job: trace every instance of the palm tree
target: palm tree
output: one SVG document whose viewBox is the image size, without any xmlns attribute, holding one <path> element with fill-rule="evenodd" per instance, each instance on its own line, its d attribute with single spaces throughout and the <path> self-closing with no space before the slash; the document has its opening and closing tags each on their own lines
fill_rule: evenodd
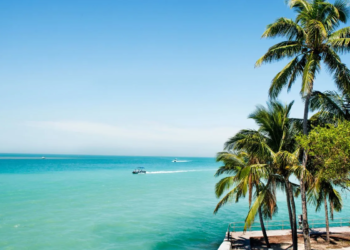
<svg viewBox="0 0 350 250">
<path fill-rule="evenodd" d="M 260 179 L 267 178 L 268 174 L 267 169 L 264 168 L 264 165 L 260 164 L 256 158 L 251 158 L 246 152 L 242 151 L 236 152 L 219 152 L 217 156 L 217 161 L 221 161 L 225 164 L 218 169 L 215 175 L 216 177 L 223 174 L 234 175 L 232 176 L 224 177 L 216 184 L 215 191 L 217 198 L 221 197 L 224 192 L 233 186 L 235 187 L 223 197 L 217 205 L 214 211 L 214 215 L 218 210 L 230 200 L 235 199 L 237 203 L 241 197 L 245 197 L 248 191 L 249 195 L 249 207 L 251 206 L 253 195 L 253 189 L 257 190 L 255 196 L 258 196 L 260 191 L 264 186 Z M 265 196 L 265 199 L 260 202 L 258 208 L 260 223 L 266 245 L 269 249 L 270 246 L 263 220 L 263 214 L 265 218 L 272 218 L 273 213 L 277 210 L 275 196 L 270 194 Z"/>
<path fill-rule="evenodd" d="M 255 112 L 248 117 L 254 120 L 259 126 L 259 130 L 242 130 L 226 142 L 225 150 L 243 150 L 249 154 L 257 158 L 260 162 L 265 164 L 264 167 L 268 169 L 270 173 L 265 188 L 261 190 L 260 194 L 256 201 L 250 210 L 246 220 L 247 226 L 250 225 L 249 221 L 253 219 L 261 202 L 259 201 L 264 199 L 264 195 L 269 194 L 270 183 L 286 192 L 288 209 L 292 233 L 293 245 L 294 249 L 297 249 L 297 239 L 296 216 L 296 212 L 293 193 L 296 185 L 290 182 L 289 177 L 299 167 L 299 150 L 296 146 L 294 139 L 296 132 L 292 124 L 289 119 L 289 115 L 293 102 L 285 106 L 275 100 L 267 104 L 268 107 L 258 106 Z"/>
<path fill-rule="evenodd" d="M 269 167 L 273 172 L 270 177 L 267 185 L 261 191 L 259 195 L 256 200 L 265 199 L 265 195 L 269 196 L 269 193 L 264 190 L 269 191 L 270 186 L 276 185 L 283 191 L 285 191 L 286 195 L 287 206 L 289 215 L 290 225 L 292 233 L 293 249 L 297 249 L 297 233 L 296 214 L 296 210 L 294 198 L 295 193 L 298 189 L 298 185 L 290 182 L 289 177 L 296 171 L 300 171 L 299 161 L 298 157 L 299 148 L 296 151 L 292 153 L 285 151 L 280 151 L 276 153 L 272 153 L 272 159 L 270 165 L 265 167 Z M 256 213 L 256 207 L 258 203 L 254 203 L 249 212 L 246 221 L 247 226 L 251 226 L 249 222 Z M 268 183 L 271 182 L 271 185 Z"/>
<path fill-rule="evenodd" d="M 321 68 L 321 61 L 325 64 L 331 74 L 333 74 L 335 83 L 340 90 L 350 92 L 350 70 L 342 63 L 338 53 L 350 52 L 350 27 L 343 28 L 336 30 L 340 23 L 346 23 L 349 15 L 349 11 L 346 0 L 337 0 L 332 4 L 325 0 L 288 0 L 289 6 L 297 12 L 297 16 L 295 20 L 284 18 L 280 18 L 268 26 L 262 37 L 267 38 L 284 37 L 287 39 L 269 48 L 267 52 L 256 62 L 256 66 L 288 58 L 293 58 L 273 79 L 269 92 L 270 98 L 276 98 L 284 87 L 290 89 L 300 75 L 302 79 L 301 90 L 301 94 L 305 99 L 303 122 L 303 133 L 307 135 L 308 131 L 307 124 L 309 108 L 309 103 L 312 93 L 314 85 L 314 81 Z M 309 228 L 307 220 L 307 207 L 304 180 L 304 174 L 302 173 L 300 184 L 302 200 L 303 222 L 303 230 L 305 249 L 310 250 L 311 248 L 309 234 Z M 303 160 L 303 166 L 306 170 L 307 158 L 306 154 L 304 151 Z"/>
<path fill-rule="evenodd" d="M 342 199 L 340 194 L 335 188 L 335 186 L 347 187 L 349 179 L 345 178 L 344 180 L 340 180 L 334 181 L 327 179 L 322 176 L 322 173 L 318 173 L 314 179 L 312 183 L 308 192 L 308 201 L 313 202 L 316 206 L 316 211 L 320 210 L 322 203 L 324 204 L 325 213 L 326 231 L 326 240 L 328 244 L 330 241 L 328 207 L 327 203 L 329 202 L 331 215 L 331 219 L 333 220 L 333 211 L 341 211 L 342 207 Z"/>
<path fill-rule="evenodd" d="M 328 201 L 330 208 L 331 219 L 333 220 L 333 211 L 340 211 L 342 208 L 342 199 L 340 193 L 335 188 L 336 186 L 344 188 L 348 188 L 350 180 L 348 174 L 344 173 L 341 179 L 332 180 L 322 177 L 322 169 L 321 171 L 314 173 L 308 194 L 308 200 L 312 201 L 316 206 L 316 211 L 320 210 L 322 203 L 324 204 L 327 237 L 326 238 L 327 243 L 330 243 L 328 207 L 327 202 Z M 318 91 L 313 91 L 310 101 L 310 107 L 311 111 L 319 110 L 319 112 L 312 116 L 310 120 L 317 125 L 324 125 L 328 123 L 337 124 L 339 121 L 350 120 L 349 106 L 350 102 L 350 97 L 349 93 L 340 94 L 334 91 L 327 91 L 323 93 Z"/>
</svg>

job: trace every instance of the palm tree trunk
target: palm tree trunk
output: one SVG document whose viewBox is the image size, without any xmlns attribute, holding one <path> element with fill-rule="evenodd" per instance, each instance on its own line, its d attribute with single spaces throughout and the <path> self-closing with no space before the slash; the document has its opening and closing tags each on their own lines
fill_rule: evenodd
<svg viewBox="0 0 350 250">
<path fill-rule="evenodd" d="M 293 232 L 294 230 L 293 239 L 294 244 L 295 242 L 296 248 L 294 249 L 297 249 L 298 243 L 297 229 L 296 214 L 296 210 L 294 198 L 293 191 L 292 187 L 290 182 L 288 181 L 289 190 L 290 202 L 291 202 L 292 214 Z"/>
<path fill-rule="evenodd" d="M 289 189 L 288 181 L 289 180 L 285 179 L 286 197 L 287 204 L 289 216 L 290 223 L 292 234 L 293 250 L 297 250 L 298 246 L 296 241 L 294 240 L 296 239 L 295 234 L 296 231 L 294 227 L 292 211 L 291 206 L 291 201 Z"/>
<path fill-rule="evenodd" d="M 330 239 L 329 226 L 328 209 L 327 204 L 327 198 L 325 195 L 324 199 L 325 211 L 326 228 L 326 235 L 327 235 L 326 239 L 328 244 L 330 243 Z"/>
<path fill-rule="evenodd" d="M 266 230 L 264 224 L 262 214 L 261 207 L 262 203 L 261 205 L 260 203 L 258 211 L 259 215 L 260 222 L 261 228 L 265 242 L 267 246 L 267 248 L 270 248 L 271 247 L 267 236 Z M 256 184 L 257 193 L 259 194 L 259 184 Z"/>
<path fill-rule="evenodd" d="M 268 238 L 264 224 L 261 210 L 261 205 L 258 210 L 259 212 L 259 216 L 261 227 L 263 234 L 264 239 L 268 249 L 269 248 L 271 247 L 269 242 Z"/>
<path fill-rule="evenodd" d="M 300 182 L 301 196 L 302 206 L 303 226 L 304 248 L 306 250 L 311 250 L 311 245 L 310 241 L 309 228 L 307 214 L 307 207 L 306 194 L 304 178 L 304 171 L 302 171 L 301 176 Z M 304 110 L 303 125 L 303 131 L 304 135 L 308 135 L 308 121 L 309 103 L 313 88 L 313 84 L 312 82 L 310 88 L 309 92 L 306 97 L 305 102 Z M 307 153 L 304 149 L 303 156 L 303 160 L 302 164 L 304 169 L 306 170 L 307 158 Z"/>
</svg>

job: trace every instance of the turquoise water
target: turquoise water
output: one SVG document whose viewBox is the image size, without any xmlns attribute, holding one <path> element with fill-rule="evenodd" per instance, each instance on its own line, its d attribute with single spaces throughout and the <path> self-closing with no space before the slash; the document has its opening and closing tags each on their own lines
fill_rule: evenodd
<svg viewBox="0 0 350 250">
<path fill-rule="evenodd" d="M 39 155 L 0 155 L 0 249 L 144 249 L 216 249 L 221 243 L 229 221 L 243 221 L 247 212 L 247 201 L 225 206 L 216 216 L 212 213 L 217 201 L 213 191 L 217 178 L 212 177 L 219 164 L 212 158 L 181 158 L 182 162 L 172 163 L 171 157 L 114 157 L 82 156 L 48 156 L 43 160 Z M 287 219 L 287 210 L 284 205 L 284 194 L 278 194 L 280 208 L 276 219 Z M 144 166 L 149 173 L 145 175 L 132 175 L 130 171 L 139 166 Z M 345 198 L 345 207 L 342 217 L 349 216 L 348 202 Z M 314 215 L 311 211 L 311 217 L 323 218 L 323 212 Z"/>
</svg>

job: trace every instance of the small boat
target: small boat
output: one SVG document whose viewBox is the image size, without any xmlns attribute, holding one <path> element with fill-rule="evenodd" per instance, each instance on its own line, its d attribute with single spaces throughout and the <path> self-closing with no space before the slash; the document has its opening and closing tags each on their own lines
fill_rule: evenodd
<svg viewBox="0 0 350 250">
<path fill-rule="evenodd" d="M 44 155 L 43 157 L 40 158 L 45 159 Z"/>
<path fill-rule="evenodd" d="M 143 167 L 140 167 L 136 169 L 131 173 L 136 174 L 146 174 L 146 169 L 145 171 Z"/>
<path fill-rule="evenodd" d="M 176 157 L 172 162 L 177 162 L 177 161 Z"/>
</svg>

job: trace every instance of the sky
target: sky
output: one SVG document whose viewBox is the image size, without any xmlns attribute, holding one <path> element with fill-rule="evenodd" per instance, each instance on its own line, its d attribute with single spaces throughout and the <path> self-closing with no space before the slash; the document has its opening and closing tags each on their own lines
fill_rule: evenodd
<svg viewBox="0 0 350 250">
<path fill-rule="evenodd" d="M 115 155 L 166 156 L 182 157 L 191 156 L 214 157 L 216 153 L 223 150 L 223 143 L 241 129 L 256 128 L 254 122 L 246 117 L 260 104 L 264 105 L 268 99 L 268 89 L 275 74 L 283 68 L 287 60 L 254 68 L 255 61 L 264 54 L 269 47 L 281 40 L 260 38 L 268 24 L 280 17 L 295 18 L 295 13 L 287 7 L 284 0 L 253 1 L 215 0 L 76 0 L 28 1 L 0 1 L 0 153 L 77 154 Z M 301 118 L 303 114 L 303 104 L 299 95 L 300 78 L 289 93 L 283 89 L 279 99 L 285 103 L 296 100 L 290 116 Z M 331 78 L 325 69 L 317 78 L 315 84 L 315 90 L 336 90 Z M 341 56 L 344 63 L 349 64 L 349 56 Z"/>
</svg>

